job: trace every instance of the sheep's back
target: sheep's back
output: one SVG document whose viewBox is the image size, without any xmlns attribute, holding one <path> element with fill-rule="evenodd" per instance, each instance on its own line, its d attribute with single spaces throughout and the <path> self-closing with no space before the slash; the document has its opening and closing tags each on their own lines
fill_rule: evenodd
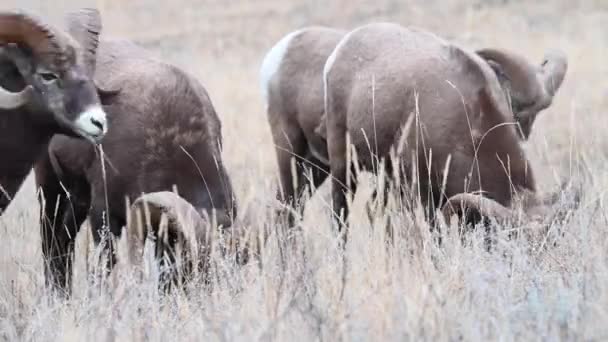
<svg viewBox="0 0 608 342">
<path fill-rule="evenodd" d="M 120 93 L 105 106 L 109 119 L 109 130 L 103 141 L 104 151 L 111 164 L 106 167 L 108 187 L 114 200 L 121 205 L 125 196 L 132 199 L 142 192 L 169 190 L 172 183 L 190 184 L 202 187 L 201 170 L 205 171 L 208 165 L 215 167 L 216 160 L 220 160 L 221 124 L 207 93 L 199 81 L 175 66 L 159 61 L 137 46 L 129 43 L 108 43 L 101 48 L 96 74 L 98 81 L 105 87 L 112 89 L 120 88 Z M 93 165 L 89 171 L 89 180 L 100 192 L 102 185 L 101 165 Z"/>
</svg>

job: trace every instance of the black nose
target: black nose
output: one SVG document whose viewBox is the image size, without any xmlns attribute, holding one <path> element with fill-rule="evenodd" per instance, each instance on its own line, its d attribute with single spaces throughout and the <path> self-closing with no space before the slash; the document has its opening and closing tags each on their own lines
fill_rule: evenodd
<svg viewBox="0 0 608 342">
<path fill-rule="evenodd" d="M 91 118 L 91 123 L 96 127 L 103 131 L 103 124 L 99 121 L 93 118 Z"/>
</svg>

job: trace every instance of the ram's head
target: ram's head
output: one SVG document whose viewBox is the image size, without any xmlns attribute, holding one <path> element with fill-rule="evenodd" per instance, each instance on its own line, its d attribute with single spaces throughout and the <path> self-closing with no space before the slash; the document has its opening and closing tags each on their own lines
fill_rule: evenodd
<svg viewBox="0 0 608 342">
<path fill-rule="evenodd" d="M 56 132 L 84 138 L 97 143 L 107 131 L 107 118 L 100 101 L 99 90 L 95 85 L 94 78 L 98 37 L 101 30 L 101 20 L 98 11 L 94 9 L 82 9 L 67 16 L 67 32 L 53 28 L 28 14 L 17 12 L 0 12 L 0 65 L 4 64 L 7 70 L 0 82 L 0 110 L 20 110 L 23 106 L 33 116 L 33 121 L 56 128 Z"/>
<path fill-rule="evenodd" d="M 519 133 L 524 140 L 528 138 L 538 113 L 550 106 L 554 96 L 562 84 L 568 68 L 567 57 L 565 53 L 556 49 L 549 50 L 545 55 L 540 65 L 534 65 L 520 55 L 501 49 L 483 49 L 476 52 L 489 63 L 496 73 L 503 88 L 508 95 L 513 113 L 520 128 Z"/>
</svg>

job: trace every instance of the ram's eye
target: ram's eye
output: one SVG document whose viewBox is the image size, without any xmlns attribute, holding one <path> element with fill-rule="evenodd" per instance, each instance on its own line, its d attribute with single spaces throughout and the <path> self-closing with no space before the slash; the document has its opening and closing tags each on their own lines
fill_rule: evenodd
<svg viewBox="0 0 608 342">
<path fill-rule="evenodd" d="M 40 73 L 41 78 L 46 82 L 50 82 L 56 80 L 57 80 L 58 76 L 53 73 L 43 72 L 45 73 Z"/>
</svg>

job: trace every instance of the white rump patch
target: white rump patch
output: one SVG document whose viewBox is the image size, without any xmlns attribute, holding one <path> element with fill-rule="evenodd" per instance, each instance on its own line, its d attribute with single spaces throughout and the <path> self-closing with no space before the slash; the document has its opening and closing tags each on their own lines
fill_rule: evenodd
<svg viewBox="0 0 608 342">
<path fill-rule="evenodd" d="M 99 106 L 93 106 L 88 108 L 78 116 L 74 123 L 75 127 L 82 133 L 90 137 L 95 138 L 100 138 L 104 136 L 107 131 L 108 127 L 107 123 L 107 119 L 105 111 Z"/>
<path fill-rule="evenodd" d="M 327 77 L 333 66 L 337 57 L 339 51 L 346 43 L 353 34 L 358 31 L 364 28 L 366 26 L 361 26 L 349 32 L 341 39 L 332 52 L 326 61 L 323 70 L 323 76 L 324 98 L 324 110 L 327 114 L 327 98 L 328 90 Z"/>
<path fill-rule="evenodd" d="M 268 103 L 269 90 L 270 82 L 274 76 L 278 71 L 292 39 L 307 29 L 301 29 L 290 33 L 285 36 L 277 43 L 276 43 L 266 55 L 262 63 L 260 71 L 260 85 L 265 102 Z"/>
</svg>

